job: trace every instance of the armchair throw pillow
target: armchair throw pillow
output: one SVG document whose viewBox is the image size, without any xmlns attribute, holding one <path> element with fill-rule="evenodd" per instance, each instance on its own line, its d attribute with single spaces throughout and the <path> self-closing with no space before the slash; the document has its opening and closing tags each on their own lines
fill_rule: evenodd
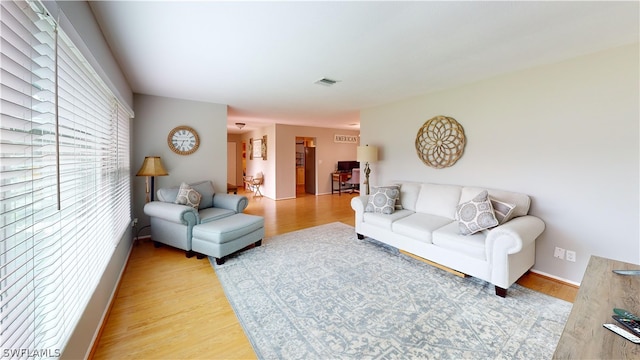
<svg viewBox="0 0 640 360">
<path fill-rule="evenodd" d="M 470 235 L 480 231 L 494 227 L 499 224 L 488 196 L 488 191 L 485 190 L 469 201 L 458 205 L 456 213 L 456 217 L 459 223 L 459 227 L 461 235 Z"/>
<path fill-rule="evenodd" d="M 176 199 L 175 203 L 178 204 L 187 205 L 192 207 L 198 209 L 201 199 L 201 194 L 195 190 L 189 185 L 183 182 L 180 187 Z"/>
</svg>

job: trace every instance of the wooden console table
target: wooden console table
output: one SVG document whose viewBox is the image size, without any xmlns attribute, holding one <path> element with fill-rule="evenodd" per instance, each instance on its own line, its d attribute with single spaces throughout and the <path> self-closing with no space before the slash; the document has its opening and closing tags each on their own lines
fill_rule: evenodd
<svg viewBox="0 0 640 360">
<path fill-rule="evenodd" d="M 603 327 L 603 323 L 617 323 L 611 316 L 614 308 L 621 308 L 640 315 L 640 276 L 627 276 L 615 274 L 611 270 L 618 269 L 633 270 L 640 269 L 640 265 L 636 265 L 595 256 L 591 256 L 590 260 L 568 319 L 554 354 L 553 359 L 640 359 L 640 346 L 629 341 Z"/>
</svg>

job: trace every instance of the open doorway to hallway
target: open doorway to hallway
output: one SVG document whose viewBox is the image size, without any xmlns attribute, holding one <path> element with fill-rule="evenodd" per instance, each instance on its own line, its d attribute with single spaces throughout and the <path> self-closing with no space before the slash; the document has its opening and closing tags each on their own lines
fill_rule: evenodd
<svg viewBox="0 0 640 360">
<path fill-rule="evenodd" d="M 317 191 L 316 159 L 315 154 L 316 147 L 315 146 L 316 142 L 315 138 L 307 137 L 296 137 L 296 197 L 308 195 L 315 195 Z"/>
</svg>

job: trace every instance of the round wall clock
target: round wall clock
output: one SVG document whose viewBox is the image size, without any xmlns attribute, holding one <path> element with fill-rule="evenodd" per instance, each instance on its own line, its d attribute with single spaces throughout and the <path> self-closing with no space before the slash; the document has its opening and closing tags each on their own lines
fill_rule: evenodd
<svg viewBox="0 0 640 360">
<path fill-rule="evenodd" d="M 167 140 L 169 148 L 174 152 L 180 155 L 188 155 L 194 153 L 198 149 L 200 141 L 197 132 L 193 128 L 186 126 L 178 126 L 170 131 Z"/>
</svg>

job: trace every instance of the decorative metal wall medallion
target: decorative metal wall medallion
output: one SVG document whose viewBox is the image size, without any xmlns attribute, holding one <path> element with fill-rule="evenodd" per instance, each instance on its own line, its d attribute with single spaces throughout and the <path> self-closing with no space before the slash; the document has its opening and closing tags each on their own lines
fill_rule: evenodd
<svg viewBox="0 0 640 360">
<path fill-rule="evenodd" d="M 437 116 L 425 122 L 419 130 L 415 141 L 416 151 L 421 160 L 428 166 L 433 167 L 438 169 L 452 166 L 462 155 L 466 142 L 463 128 L 454 118 L 443 116 Z"/>
</svg>

